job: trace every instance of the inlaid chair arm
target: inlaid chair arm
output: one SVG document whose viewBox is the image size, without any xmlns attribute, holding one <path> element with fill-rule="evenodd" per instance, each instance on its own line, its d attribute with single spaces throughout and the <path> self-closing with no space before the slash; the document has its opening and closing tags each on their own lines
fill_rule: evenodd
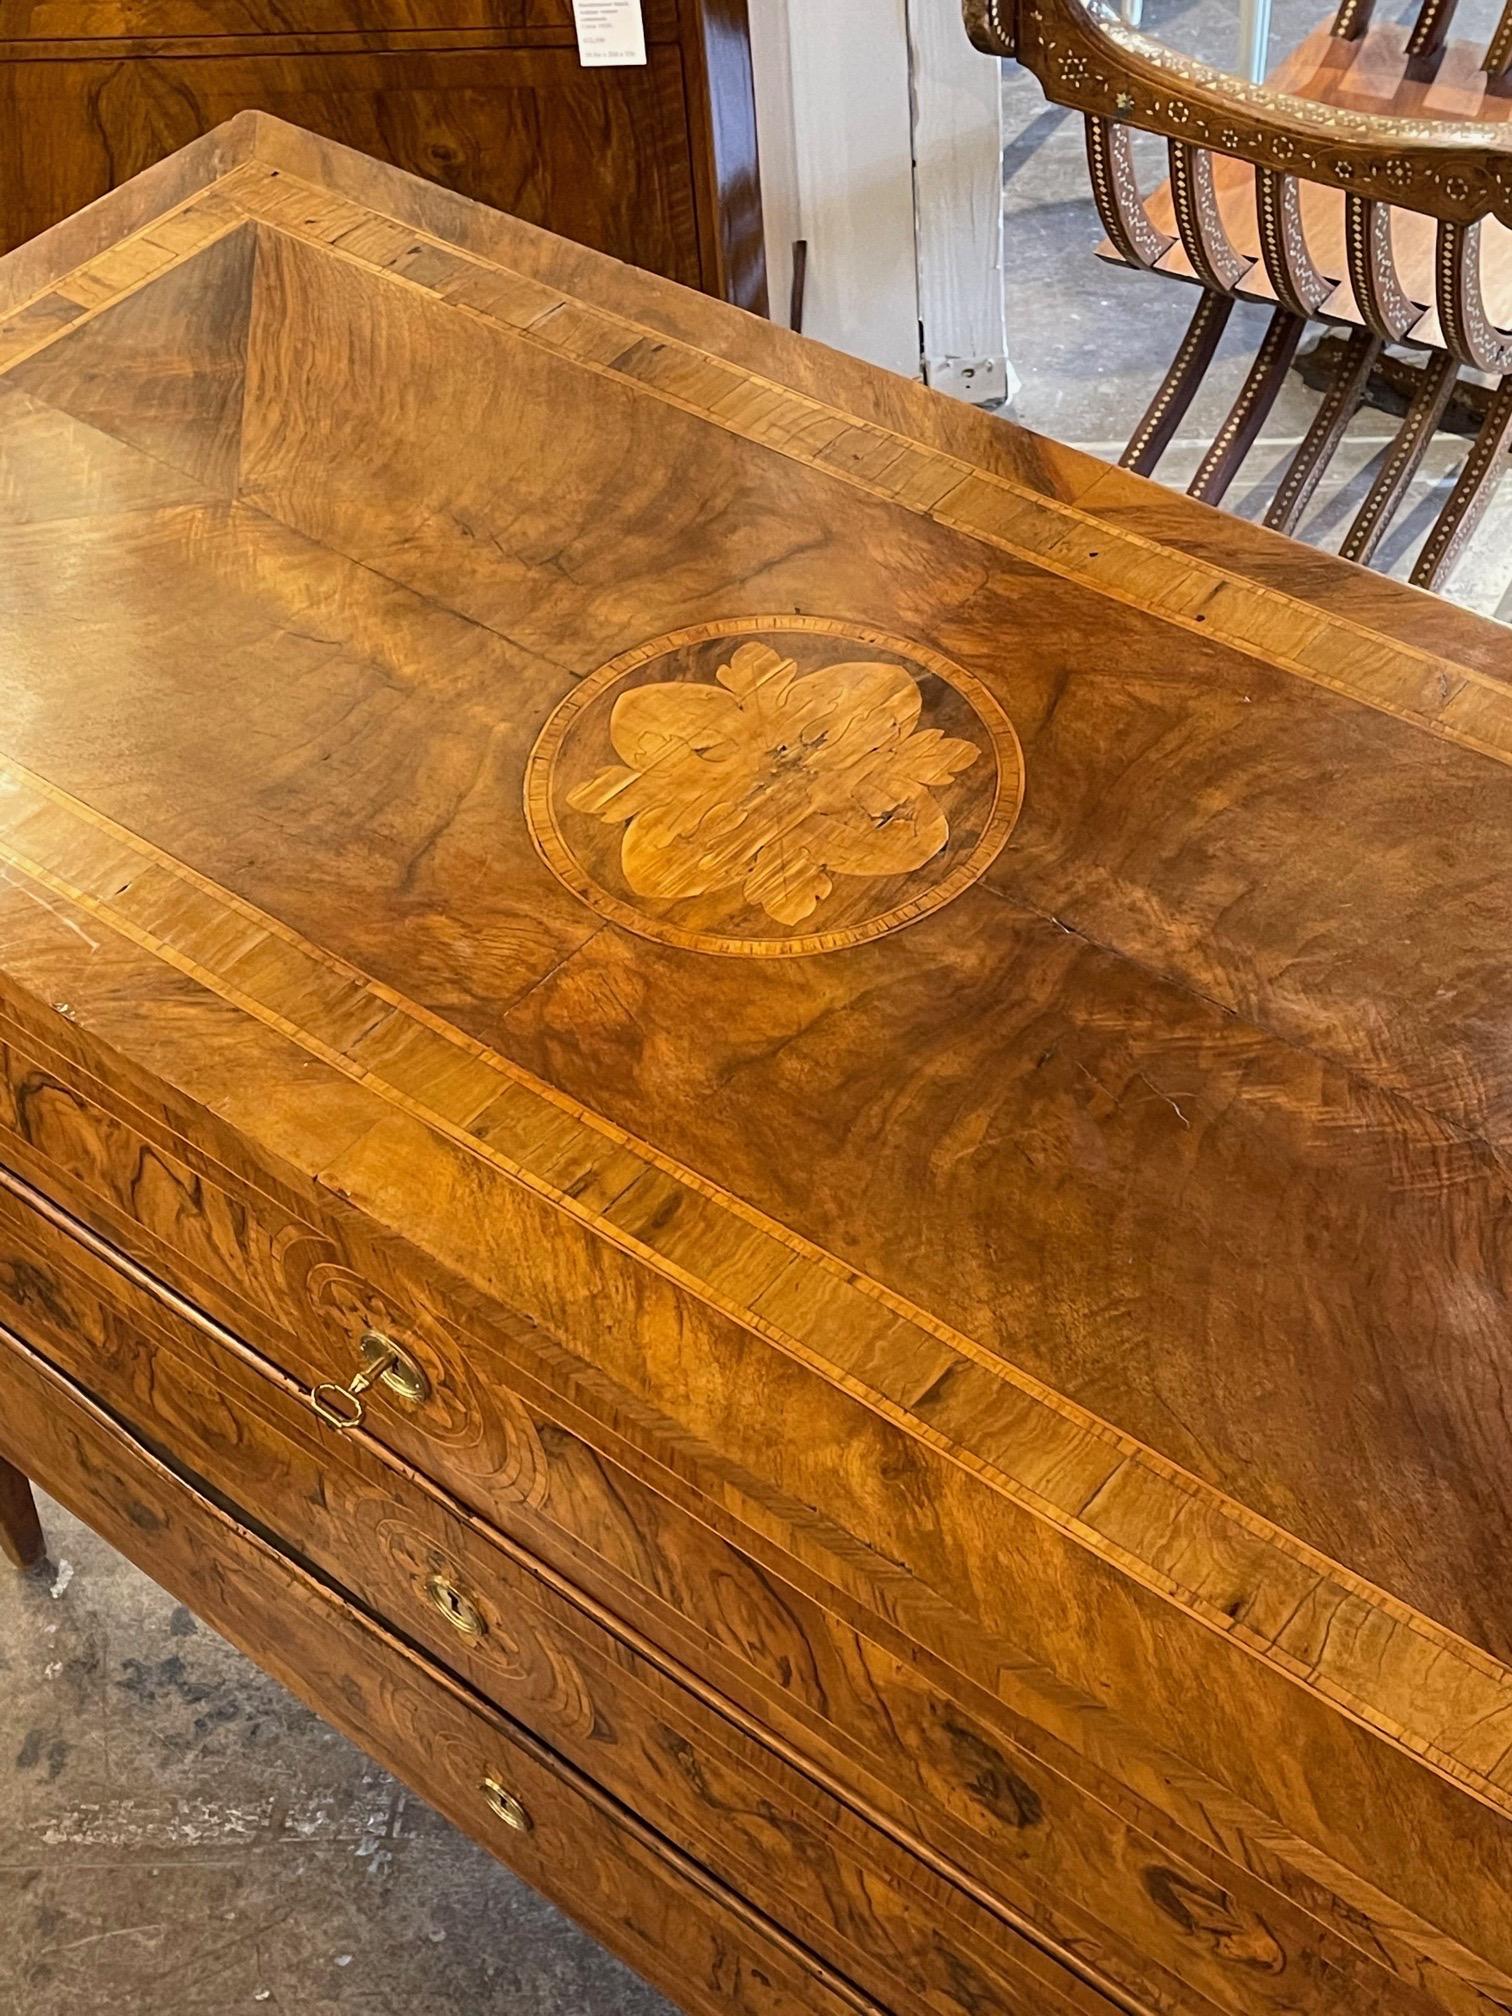
<svg viewBox="0 0 1512 2016">
<path fill-rule="evenodd" d="M 1183 143 L 1445 220 L 1469 224 L 1492 214 L 1512 225 L 1512 131 L 1507 123 L 1406 117 L 1342 110 L 1256 85 L 1174 52 L 1128 25 L 1105 0 L 962 0 L 966 26 L 974 44 L 988 54 L 1013 56 L 1036 75 L 1050 101 Z"/>
</svg>

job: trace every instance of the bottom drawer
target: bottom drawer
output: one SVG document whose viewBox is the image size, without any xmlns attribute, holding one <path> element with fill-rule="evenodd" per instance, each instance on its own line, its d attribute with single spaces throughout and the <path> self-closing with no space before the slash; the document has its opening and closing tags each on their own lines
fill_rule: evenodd
<svg viewBox="0 0 1512 2016">
<path fill-rule="evenodd" d="M 880 2016 L 876 2005 L 622 1808 L 577 1771 L 198 1494 L 9 1332 L 0 1329 L 6 1404 L 0 1419 L 0 1451 L 212 1626 L 695 2016 Z"/>
</svg>

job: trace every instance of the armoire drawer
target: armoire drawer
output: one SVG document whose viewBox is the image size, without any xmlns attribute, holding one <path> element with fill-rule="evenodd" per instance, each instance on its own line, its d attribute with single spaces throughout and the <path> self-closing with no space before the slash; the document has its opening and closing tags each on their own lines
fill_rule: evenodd
<svg viewBox="0 0 1512 2016">
<path fill-rule="evenodd" d="M 701 2016 L 887 2016 L 885 2011 L 566 1762 L 181 1479 L 11 1334 L 0 1329 L 6 1400 L 0 1411 L 0 1455 L 25 1462 L 30 1475 L 179 1599 L 455 1823 Z"/>
<path fill-rule="evenodd" d="M 317 1419 L 299 1389 L 226 1334 L 218 1345 L 211 1325 L 111 1265 L 93 1241 L 74 1239 L 0 1187 L 0 1323 L 24 1336 L 135 1433 L 438 1660 L 851 1978 L 907 2016 L 1040 2016 L 1040 2011 L 1095 2016 L 1112 2006 L 1084 1977 L 1022 1931 L 1007 1910 L 995 1912 L 848 1804 L 744 1714 L 521 1548 L 486 1526 L 359 1431 L 338 1433 Z"/>
</svg>

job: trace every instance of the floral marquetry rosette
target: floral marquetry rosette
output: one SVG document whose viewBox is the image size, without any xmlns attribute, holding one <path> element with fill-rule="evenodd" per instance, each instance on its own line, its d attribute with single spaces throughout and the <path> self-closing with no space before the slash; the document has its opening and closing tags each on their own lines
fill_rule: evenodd
<svg viewBox="0 0 1512 2016">
<path fill-rule="evenodd" d="M 610 739 L 623 760 L 569 793 L 568 805 L 624 826 L 620 865 L 635 894 L 660 901 L 735 890 L 779 922 L 796 928 L 831 894 L 837 875 L 872 877 L 908 873 L 921 868 L 948 844 L 949 823 L 934 792 L 980 758 L 974 743 L 917 727 L 923 696 L 913 676 L 896 662 L 842 661 L 799 677 L 796 662 L 762 643 L 739 645 L 711 685 L 684 681 L 637 687 L 621 695 L 610 712 Z"/>
<path fill-rule="evenodd" d="M 978 878 L 1006 840 L 1020 806 L 1024 768 L 1013 726 L 982 681 L 924 647 L 850 624 L 790 617 L 748 618 L 696 627 L 627 652 L 590 676 L 556 709 L 533 752 L 527 779 L 527 815 L 538 849 L 563 882 L 595 909 L 636 932 L 700 951 L 757 955 L 824 951 L 880 936 L 938 908 Z"/>
</svg>

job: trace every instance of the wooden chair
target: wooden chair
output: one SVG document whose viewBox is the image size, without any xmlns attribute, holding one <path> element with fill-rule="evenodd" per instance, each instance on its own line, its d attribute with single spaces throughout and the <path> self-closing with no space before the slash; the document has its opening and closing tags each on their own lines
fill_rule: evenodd
<svg viewBox="0 0 1512 2016">
<path fill-rule="evenodd" d="M 1404 418 L 1340 551 L 1368 564 L 1401 503 L 1466 368 L 1495 380 L 1457 480 L 1413 565 L 1412 580 L 1429 588 L 1445 581 L 1489 500 L 1512 439 L 1512 101 L 1512 0 L 1484 53 L 1446 38 L 1455 0 L 1425 0 L 1411 29 L 1368 26 L 1372 0 L 1342 0 L 1341 8 L 1262 85 L 1253 85 L 1163 48 L 1098 0 L 964 0 L 967 29 L 979 49 L 1024 63 L 1052 101 L 1083 112 L 1093 192 L 1107 235 L 1107 257 L 1198 286 L 1198 303 L 1168 371 L 1120 461 L 1150 474 L 1189 408 L 1237 298 L 1269 301 L 1273 311 L 1242 387 L 1189 485 L 1191 495 L 1219 504 L 1259 434 L 1310 320 L 1334 325 L 1347 334 L 1310 426 L 1280 479 L 1265 522 L 1293 531 L 1336 450 L 1386 344 L 1413 346 L 1424 355 Z M 1146 201 L 1135 176 L 1130 129 L 1165 137 L 1170 179 Z"/>
</svg>

